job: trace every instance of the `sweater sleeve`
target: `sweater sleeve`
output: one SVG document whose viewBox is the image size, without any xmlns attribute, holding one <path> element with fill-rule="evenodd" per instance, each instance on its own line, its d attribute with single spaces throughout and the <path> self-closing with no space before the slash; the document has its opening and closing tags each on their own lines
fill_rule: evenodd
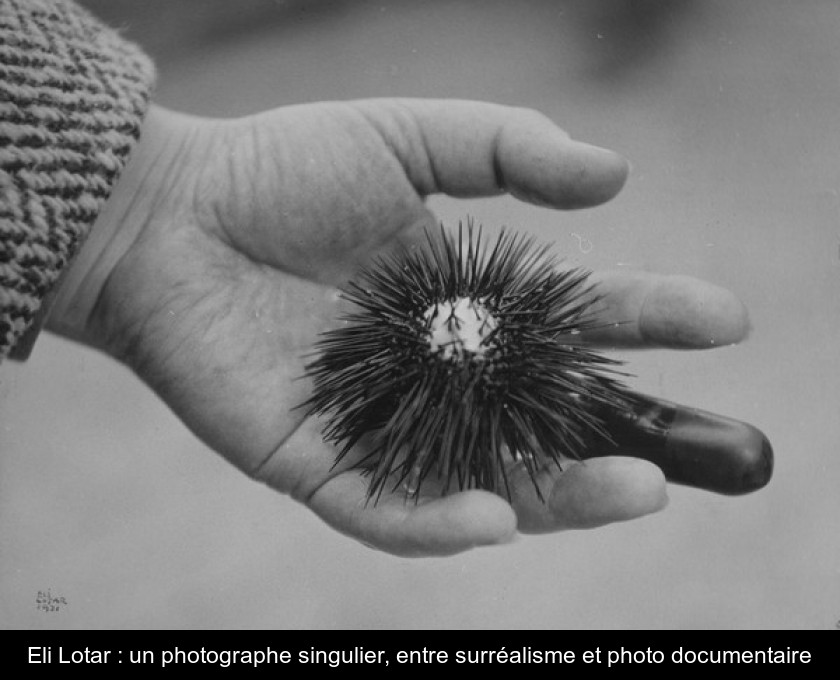
<svg viewBox="0 0 840 680">
<path fill-rule="evenodd" d="M 139 50 L 69 0 L 0 0 L 0 361 L 14 349 L 22 357 L 36 326 L 45 300 L 66 267 L 80 247 L 111 192 L 138 136 L 154 77 L 153 65 Z"/>
</svg>

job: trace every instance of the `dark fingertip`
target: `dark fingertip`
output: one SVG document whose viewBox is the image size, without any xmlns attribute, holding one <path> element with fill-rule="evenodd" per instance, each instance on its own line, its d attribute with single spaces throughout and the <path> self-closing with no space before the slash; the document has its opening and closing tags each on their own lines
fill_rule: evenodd
<svg viewBox="0 0 840 680">
<path fill-rule="evenodd" d="M 670 469 L 665 472 L 670 481 L 685 484 L 728 495 L 741 495 L 761 489 L 771 480 L 773 469 L 773 452 L 769 441 L 763 433 L 751 425 L 717 415 L 691 409 L 678 409 L 666 449 L 667 458 Z"/>
<path fill-rule="evenodd" d="M 770 481 L 773 471 L 773 450 L 766 436 L 752 425 L 716 414 L 676 404 L 641 394 L 633 394 L 630 408 L 622 409 L 606 408 L 600 415 L 613 443 L 612 453 L 641 458 L 658 466 L 669 481 L 723 494 L 734 495 L 746 494 L 760 489 Z M 593 455 L 610 455 L 610 447 L 591 450 Z"/>
</svg>

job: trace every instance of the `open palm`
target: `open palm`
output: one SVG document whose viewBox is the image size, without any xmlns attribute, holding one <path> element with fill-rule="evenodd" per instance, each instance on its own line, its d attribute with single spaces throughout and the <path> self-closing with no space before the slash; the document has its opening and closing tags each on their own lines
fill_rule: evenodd
<svg viewBox="0 0 840 680">
<path fill-rule="evenodd" d="M 545 474 L 546 504 L 537 500 L 528 477 L 513 470 L 512 502 L 478 489 L 407 504 L 400 493 L 366 504 L 367 480 L 347 465 L 334 469 L 335 450 L 322 441 L 319 421 L 293 408 L 307 399 L 311 386 L 301 375 L 318 333 L 332 325 L 342 303 L 335 289 L 376 252 L 413 239 L 434 221 L 423 200 L 437 191 L 460 197 L 503 193 L 554 208 L 581 208 L 607 201 L 622 187 L 626 176 L 626 162 L 611 152 L 575 142 L 536 112 L 473 102 L 409 100 L 372 100 L 289 107 L 235 121 L 210 121 L 153 109 L 140 145 L 72 274 L 51 324 L 57 330 L 104 349 L 131 366 L 200 438 L 246 473 L 307 504 L 332 526 L 370 545 L 398 554 L 446 554 L 510 539 L 515 532 L 585 528 L 650 513 L 665 505 L 665 481 L 656 466 L 633 458 L 607 457 Z M 729 293 L 696 280 L 640 275 L 601 276 L 602 321 L 623 323 L 586 339 L 596 345 L 703 347 L 739 341 L 747 329 L 744 309 Z"/>
</svg>

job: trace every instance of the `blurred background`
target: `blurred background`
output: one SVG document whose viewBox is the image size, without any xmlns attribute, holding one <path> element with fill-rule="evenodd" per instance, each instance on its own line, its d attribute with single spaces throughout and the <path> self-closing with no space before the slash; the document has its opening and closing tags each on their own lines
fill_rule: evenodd
<svg viewBox="0 0 840 680">
<path fill-rule="evenodd" d="M 27 365 L 0 368 L 0 627 L 11 628 L 439 628 L 835 628 L 840 620 L 840 295 L 840 4 L 832 0 L 725 2 L 721 0 L 378 0 L 89 0 L 86 5 L 154 55 L 160 72 L 156 101 L 172 108 L 211 116 L 233 116 L 304 101 L 398 95 L 482 99 L 540 109 L 578 138 L 615 149 L 630 159 L 634 169 L 624 192 L 604 208 L 561 214 L 500 198 L 464 201 L 436 198 L 431 203 L 445 222 L 471 215 L 489 225 L 510 225 L 554 242 L 570 264 L 597 269 L 632 268 L 697 276 L 732 289 L 749 307 L 754 331 L 742 345 L 701 353 L 623 353 L 639 390 L 751 422 L 766 432 L 776 451 L 776 473 L 766 490 L 734 499 L 672 485 L 669 508 L 654 517 L 592 531 L 521 538 L 512 545 L 441 559 L 403 560 L 372 551 L 330 530 L 301 506 L 247 479 L 199 443 L 130 372 L 93 351 L 44 335 Z M 68 603 L 50 614 L 36 609 L 37 593 L 48 590 Z"/>
</svg>

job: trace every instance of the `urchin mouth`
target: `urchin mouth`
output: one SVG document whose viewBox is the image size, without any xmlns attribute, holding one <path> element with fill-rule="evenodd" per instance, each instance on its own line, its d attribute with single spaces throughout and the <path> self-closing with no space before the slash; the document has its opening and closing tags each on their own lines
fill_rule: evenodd
<svg viewBox="0 0 840 680">
<path fill-rule="evenodd" d="M 429 335 L 428 339 L 430 351 L 450 360 L 463 361 L 473 358 L 482 360 L 491 346 L 490 342 L 498 326 L 498 321 L 487 307 L 483 301 L 462 296 L 454 299 L 434 303 L 426 311 L 423 316 Z"/>
</svg>

